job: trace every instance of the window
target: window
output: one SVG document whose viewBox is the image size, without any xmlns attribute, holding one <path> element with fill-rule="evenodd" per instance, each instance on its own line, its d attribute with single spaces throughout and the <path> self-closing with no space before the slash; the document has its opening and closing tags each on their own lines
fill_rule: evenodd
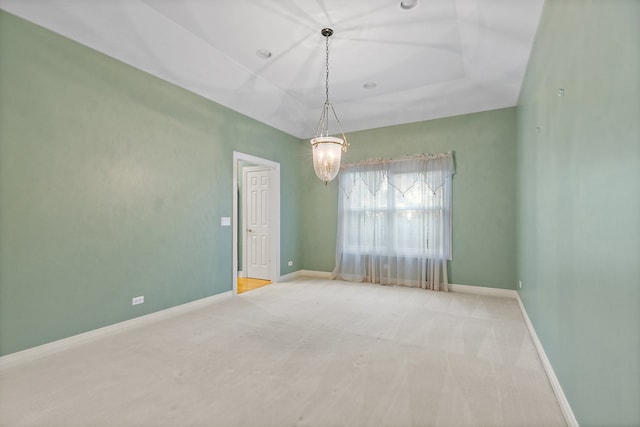
<svg viewBox="0 0 640 427">
<path fill-rule="evenodd" d="M 446 269 L 446 260 L 451 259 L 451 176 L 453 172 L 453 158 L 451 153 L 441 155 L 382 162 L 371 162 L 343 167 L 339 180 L 339 203 L 336 269 L 333 276 L 350 280 L 405 284 L 423 283 L 429 261 L 443 261 Z"/>
</svg>

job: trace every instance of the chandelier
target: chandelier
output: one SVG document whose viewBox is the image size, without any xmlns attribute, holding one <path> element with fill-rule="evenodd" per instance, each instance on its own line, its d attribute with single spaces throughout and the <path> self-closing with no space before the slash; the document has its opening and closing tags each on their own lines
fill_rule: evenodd
<svg viewBox="0 0 640 427">
<path fill-rule="evenodd" d="M 333 30 L 329 28 L 323 28 L 321 34 L 325 37 L 326 45 L 326 71 L 325 100 L 321 115 L 315 135 L 310 141 L 312 148 L 314 170 L 318 178 L 326 183 L 325 185 L 336 177 L 340 169 L 341 153 L 347 151 L 349 145 L 345 136 L 340 122 L 332 105 L 329 101 L 329 37 L 333 34 Z M 330 116 L 332 115 L 336 123 L 339 133 L 338 137 L 330 135 L 329 126 Z"/>
</svg>

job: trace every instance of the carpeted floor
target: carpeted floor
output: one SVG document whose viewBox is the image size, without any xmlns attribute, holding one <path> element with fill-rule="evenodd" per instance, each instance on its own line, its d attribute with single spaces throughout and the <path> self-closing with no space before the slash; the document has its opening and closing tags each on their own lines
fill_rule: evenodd
<svg viewBox="0 0 640 427">
<path fill-rule="evenodd" d="M 192 311 L 120 332 L 36 359 L 11 365 L 0 372 L 0 426 L 15 426 L 464 426 L 557 426 L 566 425 L 515 300 L 503 298 L 314 279 L 274 284 L 234 297 L 215 300 Z"/>
</svg>

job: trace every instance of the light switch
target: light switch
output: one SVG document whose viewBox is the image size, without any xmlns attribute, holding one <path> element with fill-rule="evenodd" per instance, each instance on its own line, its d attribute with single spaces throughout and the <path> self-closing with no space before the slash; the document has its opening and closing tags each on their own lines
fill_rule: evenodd
<svg viewBox="0 0 640 427">
<path fill-rule="evenodd" d="M 221 217 L 221 226 L 230 226 L 231 224 L 230 217 Z"/>
</svg>

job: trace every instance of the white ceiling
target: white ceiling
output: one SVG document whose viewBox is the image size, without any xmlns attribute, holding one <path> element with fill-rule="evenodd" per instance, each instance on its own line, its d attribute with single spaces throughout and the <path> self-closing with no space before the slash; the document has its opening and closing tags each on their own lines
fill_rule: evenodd
<svg viewBox="0 0 640 427">
<path fill-rule="evenodd" d="M 315 131 L 324 100 L 325 40 L 319 31 L 327 26 L 336 31 L 330 40 L 330 98 L 346 132 L 514 106 L 517 100 L 543 5 L 543 0 L 418 0 L 418 5 L 410 10 L 402 9 L 398 0 L 0 0 L 0 8 L 54 31 L 131 65 L 300 138 L 310 137 Z M 267 49 L 273 55 L 266 60 L 255 53 L 259 49 Z M 378 86 L 367 90 L 362 86 L 371 81 Z"/>
</svg>

